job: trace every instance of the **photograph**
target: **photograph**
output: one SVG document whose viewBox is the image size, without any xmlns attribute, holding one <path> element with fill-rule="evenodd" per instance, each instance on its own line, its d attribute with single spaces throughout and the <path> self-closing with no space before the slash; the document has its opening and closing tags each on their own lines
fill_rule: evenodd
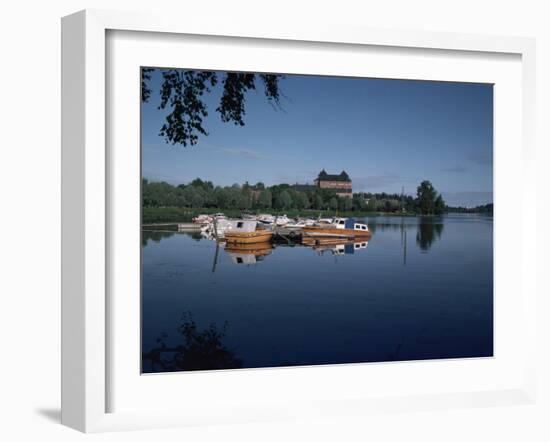
<svg viewBox="0 0 550 442">
<path fill-rule="evenodd" d="M 176 372 L 350 364 L 462 358 L 489 358 L 494 356 L 493 231 L 493 84 L 263 72 L 217 71 L 189 67 L 175 68 L 141 66 L 135 96 L 140 108 L 141 196 L 141 295 L 141 374 Z"/>
</svg>

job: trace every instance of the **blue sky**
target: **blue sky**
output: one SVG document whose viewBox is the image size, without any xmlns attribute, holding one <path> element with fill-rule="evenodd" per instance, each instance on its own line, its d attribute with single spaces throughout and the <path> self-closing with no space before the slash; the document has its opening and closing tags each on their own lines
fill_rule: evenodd
<svg viewBox="0 0 550 442">
<path fill-rule="evenodd" d="M 210 114 L 203 123 L 209 136 L 200 136 L 197 146 L 185 147 L 167 144 L 159 134 L 166 112 L 158 109 L 161 75 L 158 69 L 151 80 L 153 94 L 150 102 L 142 105 L 142 173 L 145 178 L 177 184 L 188 182 L 197 177 L 212 181 L 218 185 L 261 181 L 268 185 L 283 183 L 311 183 L 323 167 L 329 174 L 346 170 L 352 179 L 354 191 L 400 193 L 403 185 L 407 194 L 414 194 L 420 181 L 429 179 L 449 205 L 471 206 L 492 202 L 493 88 L 488 84 L 481 84 L 287 75 L 280 83 L 282 94 L 282 110 L 275 110 L 266 100 L 260 82 L 256 91 L 250 91 L 246 97 L 245 127 L 222 122 L 216 110 L 221 92 L 220 85 L 204 98 Z"/>
</svg>

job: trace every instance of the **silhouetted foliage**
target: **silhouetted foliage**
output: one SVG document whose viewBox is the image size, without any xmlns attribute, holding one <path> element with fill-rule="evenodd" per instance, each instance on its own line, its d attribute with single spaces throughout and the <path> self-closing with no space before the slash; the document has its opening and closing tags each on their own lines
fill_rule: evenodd
<svg viewBox="0 0 550 442">
<path fill-rule="evenodd" d="M 227 321 L 220 329 L 213 323 L 204 329 L 200 330 L 191 313 L 186 311 L 182 316 L 178 331 L 183 342 L 175 346 L 168 346 L 166 342 L 168 336 L 165 332 L 157 340 L 158 347 L 154 348 L 143 355 L 144 366 L 146 362 L 150 362 L 150 368 L 145 366 L 143 371 L 159 372 L 225 369 L 242 367 L 242 360 L 236 357 L 234 353 L 223 345 L 223 340 L 226 335 Z"/>
<path fill-rule="evenodd" d="M 441 195 L 437 193 L 430 181 L 424 180 L 417 188 L 417 204 L 419 211 L 422 215 L 440 215 L 444 213 L 445 205 Z"/>
<path fill-rule="evenodd" d="M 209 110 L 203 100 L 203 95 L 211 92 L 217 85 L 221 83 L 222 91 L 219 105 L 216 109 L 223 122 L 232 122 L 236 125 L 243 126 L 245 113 L 246 95 L 248 91 L 256 89 L 257 79 L 263 84 L 264 94 L 269 102 L 275 108 L 280 107 L 280 99 L 281 95 L 279 82 L 284 76 L 276 74 L 263 74 L 228 72 L 200 71 L 177 69 L 158 69 L 162 76 L 160 92 L 161 99 L 159 109 L 166 109 L 170 110 L 160 131 L 160 135 L 164 137 L 167 142 L 174 145 L 179 144 L 183 146 L 193 145 L 197 143 L 199 135 L 209 135 L 203 124 Z M 154 69 L 148 68 L 142 68 L 141 78 L 142 102 L 147 102 L 151 99 L 152 93 L 150 86 L 151 74 Z"/>
<path fill-rule="evenodd" d="M 147 102 L 151 96 L 151 92 L 152 92 L 148 85 L 148 83 L 151 79 L 151 72 L 154 70 L 151 68 L 142 68 L 141 71 L 141 99 L 143 102 Z"/>
<path fill-rule="evenodd" d="M 440 215 L 444 213 L 445 209 L 445 204 L 441 195 L 440 193 L 436 198 L 434 204 L 434 214 L 436 215 Z"/>
</svg>

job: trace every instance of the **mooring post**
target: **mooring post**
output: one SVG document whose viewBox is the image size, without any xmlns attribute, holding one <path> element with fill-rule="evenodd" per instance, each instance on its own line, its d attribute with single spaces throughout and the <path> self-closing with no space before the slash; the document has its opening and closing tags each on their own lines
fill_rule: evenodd
<svg viewBox="0 0 550 442">
<path fill-rule="evenodd" d="M 219 249 L 220 246 L 218 241 L 216 241 L 216 246 L 214 258 L 212 270 L 212 274 L 213 273 L 216 271 L 217 261 L 218 261 Z"/>
<path fill-rule="evenodd" d="M 273 225 L 273 231 L 275 236 L 279 236 L 280 235 L 278 231 L 277 224 L 278 215 L 276 215 Z"/>
<path fill-rule="evenodd" d="M 216 240 L 217 241 L 218 241 L 217 224 L 217 220 L 214 216 L 213 221 L 214 232 L 214 236 Z"/>
</svg>

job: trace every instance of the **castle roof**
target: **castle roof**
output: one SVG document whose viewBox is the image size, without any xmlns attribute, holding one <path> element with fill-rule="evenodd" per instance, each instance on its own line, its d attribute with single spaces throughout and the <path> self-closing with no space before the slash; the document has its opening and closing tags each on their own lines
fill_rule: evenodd
<svg viewBox="0 0 550 442">
<path fill-rule="evenodd" d="M 351 182 L 351 180 L 349 176 L 344 170 L 339 174 L 338 175 L 334 174 L 327 174 L 327 172 L 323 169 L 319 174 L 317 179 L 320 181 L 340 181 Z"/>
</svg>

